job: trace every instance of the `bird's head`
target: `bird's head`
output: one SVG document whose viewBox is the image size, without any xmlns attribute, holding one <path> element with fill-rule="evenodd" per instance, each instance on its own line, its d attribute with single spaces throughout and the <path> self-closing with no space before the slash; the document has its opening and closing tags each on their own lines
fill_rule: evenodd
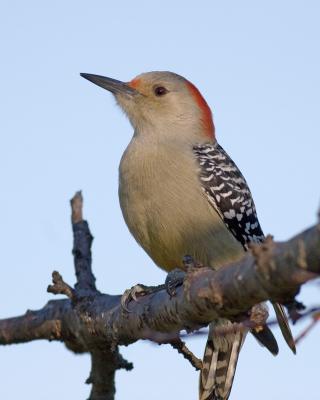
<svg viewBox="0 0 320 400">
<path fill-rule="evenodd" d="M 171 72 L 148 72 L 140 75 L 129 82 L 124 82 L 97 75 L 87 74 L 81 74 L 81 76 L 109 91 L 113 93 L 118 103 L 127 115 L 136 132 L 143 135 L 152 135 L 163 136 L 177 139 L 177 135 L 182 135 L 191 141 L 199 143 L 204 142 L 213 141 L 215 138 L 214 126 L 211 111 L 207 103 L 197 88 L 190 82 L 181 76 Z"/>
</svg>

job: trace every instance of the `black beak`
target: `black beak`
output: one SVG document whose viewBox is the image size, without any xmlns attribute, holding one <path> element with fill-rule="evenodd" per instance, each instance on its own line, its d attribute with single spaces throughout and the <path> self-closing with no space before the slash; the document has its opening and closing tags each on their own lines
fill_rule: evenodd
<svg viewBox="0 0 320 400">
<path fill-rule="evenodd" d="M 132 96 L 139 93 L 138 91 L 128 85 L 127 83 L 110 78 L 98 75 L 84 73 L 80 73 L 80 75 L 84 78 L 97 85 L 111 92 L 116 95 L 117 94 L 126 94 Z"/>
</svg>

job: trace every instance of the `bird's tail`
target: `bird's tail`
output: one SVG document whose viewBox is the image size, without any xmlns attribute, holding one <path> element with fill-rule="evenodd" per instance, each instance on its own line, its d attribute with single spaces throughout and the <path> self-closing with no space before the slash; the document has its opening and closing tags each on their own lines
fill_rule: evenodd
<svg viewBox="0 0 320 400">
<path fill-rule="evenodd" d="M 199 400 L 226 400 L 229 398 L 238 359 L 239 353 L 245 338 L 247 332 L 239 331 L 231 331 L 231 322 L 223 319 L 215 322 L 214 327 L 222 328 L 218 334 L 214 332 L 213 324 L 210 324 L 210 329 L 203 360 L 203 367 L 200 374 L 199 395 Z M 222 332 L 224 327 L 227 332 Z"/>
<path fill-rule="evenodd" d="M 296 354 L 296 351 L 295 342 L 293 338 L 292 334 L 288 321 L 288 319 L 283 306 L 281 304 L 277 303 L 272 303 L 272 304 L 274 308 L 278 323 L 284 338 L 288 345 L 294 354 Z"/>
</svg>

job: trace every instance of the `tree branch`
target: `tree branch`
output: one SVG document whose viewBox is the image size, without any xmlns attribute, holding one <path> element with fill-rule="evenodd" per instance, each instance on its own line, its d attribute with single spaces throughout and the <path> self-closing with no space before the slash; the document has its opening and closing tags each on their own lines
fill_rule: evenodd
<svg viewBox="0 0 320 400">
<path fill-rule="evenodd" d="M 73 250 L 77 282 L 74 289 L 65 283 L 59 273 L 53 273 L 53 285 L 49 287 L 49 291 L 66 295 L 68 299 L 48 302 L 40 311 L 28 311 L 20 317 L 0 320 L 0 344 L 20 343 L 40 339 L 63 341 L 70 350 L 76 353 L 89 351 L 92 361 L 92 368 L 88 383 L 92 383 L 91 400 L 113 400 L 115 391 L 114 380 L 115 371 L 120 368 L 131 369 L 132 365 L 120 357 L 118 345 L 129 344 L 141 339 L 148 339 L 161 343 L 171 343 L 200 369 L 200 361 L 186 350 L 179 338 L 180 330 L 193 331 L 206 325 L 218 317 L 227 318 L 237 323 L 235 327 L 265 319 L 265 315 L 259 312 L 254 316 L 248 314 L 254 305 L 267 300 L 293 305 L 294 299 L 302 284 L 320 275 L 320 230 L 317 224 L 286 242 L 276 243 L 269 236 L 264 244 L 251 246 L 251 251 L 240 261 L 216 271 L 206 267 L 188 268 L 185 277 L 183 286 L 177 288 L 175 297 L 170 297 L 164 289 L 142 296 L 128 304 L 129 314 L 121 306 L 121 296 L 102 294 L 96 289 L 94 276 L 91 269 L 91 251 L 92 237 L 87 222 L 82 219 L 82 195 L 78 192 L 71 201 L 74 242 Z"/>
<path fill-rule="evenodd" d="M 75 288 L 79 291 L 81 290 L 83 294 L 88 294 L 91 292 L 96 292 L 95 277 L 92 271 L 92 260 L 91 249 L 93 238 L 89 229 L 88 223 L 82 219 L 83 198 L 81 191 L 78 191 L 70 201 L 72 212 L 71 218 L 74 238 L 74 243 L 72 252 L 74 257 L 75 273 L 76 273 L 77 281 Z"/>
<path fill-rule="evenodd" d="M 92 388 L 90 396 L 90 400 L 113 400 L 115 392 L 115 386 L 114 381 L 116 369 L 125 369 L 129 371 L 133 368 L 132 364 L 123 359 L 118 350 L 112 351 L 101 348 L 91 352 L 92 369 L 89 377 L 86 382 L 88 384 L 92 384 Z"/>
<path fill-rule="evenodd" d="M 72 300 L 75 300 L 76 297 L 75 290 L 68 285 L 68 284 L 64 282 L 62 276 L 56 271 L 55 270 L 52 274 L 52 279 L 53 285 L 49 285 L 47 289 L 47 292 L 55 294 L 61 294 L 65 295 Z"/>
<path fill-rule="evenodd" d="M 196 370 L 201 370 L 202 368 L 202 360 L 201 360 L 194 356 L 194 354 L 188 349 L 183 341 L 179 338 L 170 342 L 171 346 L 174 348 L 187 359 Z"/>
<path fill-rule="evenodd" d="M 42 309 L 37 311 L 27 310 L 24 315 L 17 317 L 0 320 L 0 344 L 4 345 L 11 344 L 15 344 L 28 342 L 39 339 L 54 340 L 62 340 L 62 336 L 66 335 L 66 332 L 62 335 L 62 322 L 64 318 L 69 319 L 68 316 L 71 311 L 70 304 L 67 300 L 58 300 L 48 302 Z"/>
</svg>

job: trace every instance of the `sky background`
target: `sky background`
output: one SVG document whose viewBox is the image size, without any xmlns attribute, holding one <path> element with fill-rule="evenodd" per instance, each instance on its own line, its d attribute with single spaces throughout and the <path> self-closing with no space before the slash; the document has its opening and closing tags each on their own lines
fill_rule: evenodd
<svg viewBox="0 0 320 400">
<path fill-rule="evenodd" d="M 0 0 L 0 104 L 1 266 L 0 317 L 20 315 L 28 309 L 39 309 L 54 296 L 45 293 L 53 269 L 58 269 L 69 284 L 74 282 L 69 200 L 76 190 L 82 189 L 85 201 L 85 216 L 95 237 L 93 248 L 94 271 L 99 289 L 109 294 L 119 294 L 136 283 L 157 284 L 165 280 L 164 272 L 156 268 L 130 235 L 122 218 L 117 196 L 118 165 L 122 153 L 131 137 L 132 129 L 110 94 L 79 77 L 80 72 L 96 73 L 127 81 L 139 73 L 152 70 L 171 70 L 187 77 L 200 89 L 213 110 L 218 140 L 238 164 L 250 184 L 264 232 L 273 234 L 277 240 L 285 240 L 314 223 L 319 202 L 320 63 L 319 40 L 320 3 L 316 1 L 180 1 L 61 1 L 28 1 Z M 90 371 L 89 355 L 75 356 L 60 343 L 34 342 L 0 348 L 0 398 L 5 400 L 30 399 L 87 399 L 90 388 L 84 382 Z M 319 359 L 319 326 L 298 346 L 298 356 L 292 356 L 276 328 L 281 353 L 275 358 L 249 337 L 243 348 L 230 400 L 247 400 L 318 399 Z M 117 399 L 196 399 L 198 375 L 186 361 L 169 347 L 140 342 L 122 349 L 123 355 L 136 366 L 133 372 L 117 372 Z M 319 304 L 319 285 L 314 284 L 303 290 L 301 297 L 307 304 Z M 193 339 L 188 342 L 198 356 L 202 355 L 205 340 Z M 293 332 L 300 332 L 304 325 L 298 325 Z"/>
</svg>

